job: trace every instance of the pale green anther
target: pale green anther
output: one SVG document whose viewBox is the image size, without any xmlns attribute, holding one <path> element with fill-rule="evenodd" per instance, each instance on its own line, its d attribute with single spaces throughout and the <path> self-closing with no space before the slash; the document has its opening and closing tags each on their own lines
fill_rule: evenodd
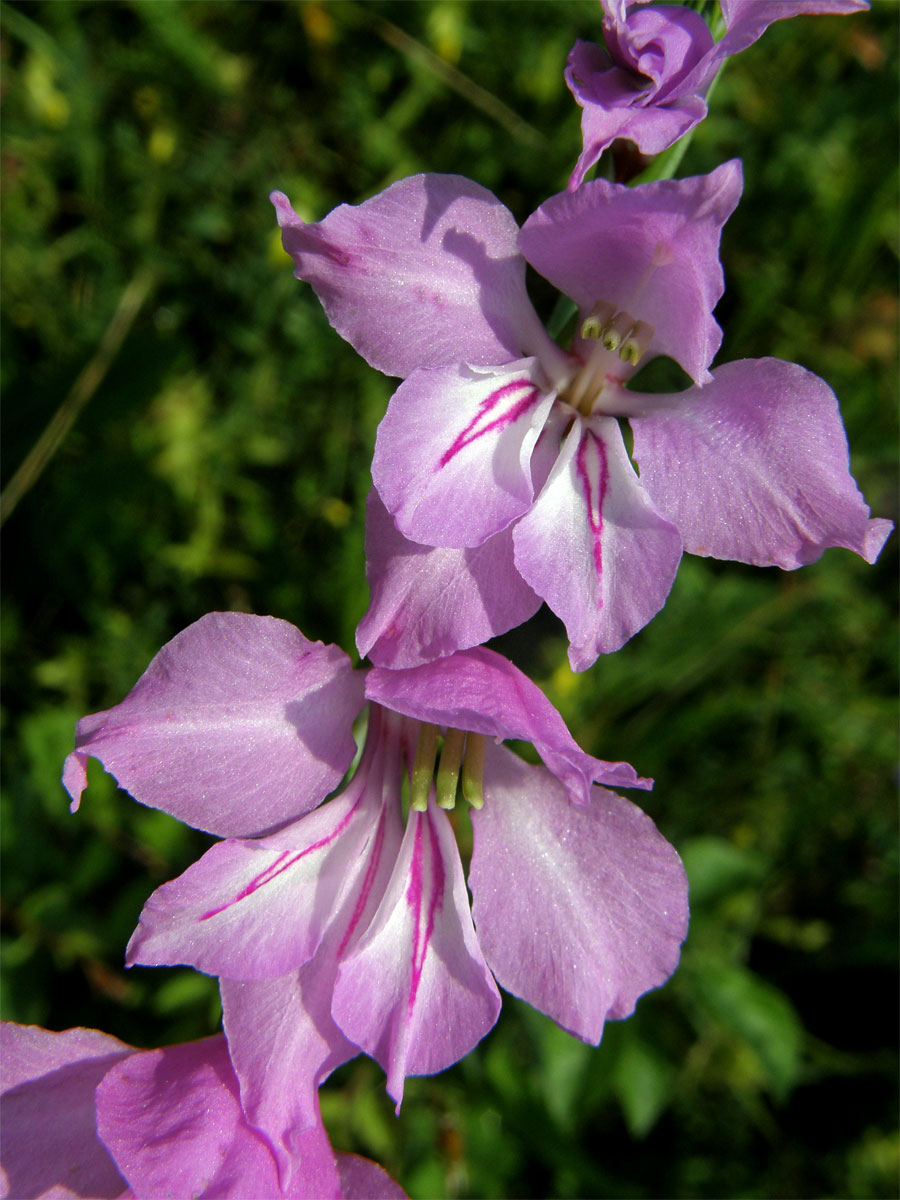
<svg viewBox="0 0 900 1200">
<path fill-rule="evenodd" d="M 625 341 L 619 349 L 619 355 L 622 360 L 634 366 L 638 364 L 648 349 L 654 333 L 654 327 L 643 321 L 637 321 L 634 325 Z"/>
<path fill-rule="evenodd" d="M 625 312 L 617 312 L 607 324 L 603 331 L 601 341 L 603 346 L 610 351 L 618 350 L 623 341 L 630 333 L 635 323 L 633 318 Z"/>
<path fill-rule="evenodd" d="M 422 722 L 420 726 L 410 784 L 410 810 L 424 812 L 427 808 L 437 750 L 439 731 L 437 725 Z"/>
<path fill-rule="evenodd" d="M 439 807 L 449 810 L 455 808 L 456 794 L 466 736 L 464 731 L 449 729 L 445 736 L 436 779 L 436 800 Z"/>
<path fill-rule="evenodd" d="M 465 757 L 462 770 L 462 788 L 463 796 L 474 809 L 481 809 L 484 803 L 483 788 L 483 780 L 486 740 L 486 735 L 471 733 L 467 737 Z"/>
<path fill-rule="evenodd" d="M 598 301 L 593 307 L 591 311 L 582 324 L 580 333 L 582 338 L 596 340 L 600 339 L 608 322 L 615 316 L 615 305 L 605 301 Z"/>
</svg>

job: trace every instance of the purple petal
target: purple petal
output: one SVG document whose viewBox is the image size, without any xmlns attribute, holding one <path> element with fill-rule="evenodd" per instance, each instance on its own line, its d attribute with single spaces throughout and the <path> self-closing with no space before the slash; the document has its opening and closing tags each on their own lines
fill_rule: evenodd
<svg viewBox="0 0 900 1200">
<path fill-rule="evenodd" d="M 395 869 L 375 918 L 359 943 L 341 965 L 334 994 L 333 1015 L 345 1034 L 381 1063 L 387 1074 L 387 1090 L 400 1107 L 406 1075 L 437 1073 L 466 1055 L 496 1022 L 501 1001 L 492 977 L 484 963 L 472 925 L 467 894 L 455 839 L 446 815 L 432 805 L 426 814 L 411 812 Z"/>
<path fill-rule="evenodd" d="M 343 1200 L 408 1200 L 406 1193 L 379 1164 L 353 1154 L 337 1154 L 337 1163 L 342 1192 Z"/>
<path fill-rule="evenodd" d="M 403 835 L 399 792 L 404 744 L 402 722 L 373 705 L 370 709 L 366 754 L 373 754 L 357 771 L 366 775 L 366 804 L 374 814 L 369 840 L 351 869 L 351 884 L 345 887 L 315 955 L 298 973 L 267 981 L 238 982 L 222 978 L 220 985 L 231 1057 L 240 1082 L 243 1107 L 250 1121 L 265 1132 L 283 1165 L 288 1164 L 295 1152 L 293 1132 L 310 1124 L 315 1116 L 315 1088 L 335 1067 L 358 1053 L 358 1047 L 346 1038 L 331 1016 L 332 998 L 340 961 L 364 934 L 380 904 L 392 874 Z M 303 913 L 298 911 L 295 921 L 303 920 Z"/>
<path fill-rule="evenodd" d="M 533 352 L 532 340 L 538 321 L 525 290 L 525 265 L 516 247 L 517 225 L 511 213 L 487 190 L 462 176 L 425 174 L 403 179 L 357 207 L 342 204 L 319 223 L 304 224 L 281 192 L 272 192 L 285 249 L 294 259 L 297 277 L 312 283 L 334 328 L 374 367 L 386 373 L 405 377 L 416 368 L 454 363 L 493 364 Z"/>
<path fill-rule="evenodd" d="M 366 549 L 367 573 L 371 596 L 371 605 L 356 631 L 358 652 L 378 665 L 391 668 L 412 667 L 482 643 L 529 619 L 542 603 L 515 568 L 511 530 L 504 530 L 478 547 L 463 549 L 433 548 L 408 541 L 398 531 L 374 488 L 367 501 Z"/>
<path fill-rule="evenodd" d="M 132 1048 L 101 1032 L 80 1028 L 55 1033 L 36 1027 L 4 1022 L 0 1028 L 0 1066 L 3 1075 L 0 1108 L 3 1136 L 0 1151 L 0 1193 L 6 1197 L 82 1197 L 97 1200 L 121 1196 L 127 1185 L 96 1132 L 94 1093 L 99 1083 L 114 1065 L 133 1053 Z"/>
<path fill-rule="evenodd" d="M 725 287 L 718 255 L 721 229 L 739 200 L 742 184 L 740 161 L 734 159 L 705 176 L 650 183 L 631 188 L 597 180 L 551 198 L 526 220 L 519 237 L 520 248 L 532 266 L 574 300 L 585 314 L 597 301 L 606 301 L 652 326 L 655 331 L 648 353 L 670 355 L 698 383 L 708 378 L 708 368 L 723 337 L 711 314 Z"/>
<path fill-rule="evenodd" d="M 86 759 L 92 754 L 139 802 L 159 808 L 196 827 L 223 836 L 246 836 L 265 832 L 310 810 L 338 783 L 356 751 L 351 728 L 362 701 L 362 679 L 352 671 L 349 658 L 336 647 L 310 642 L 286 621 L 234 612 L 207 614 L 163 647 L 124 701 L 112 709 L 81 719 L 76 730 L 76 749 L 66 760 L 63 779 L 77 809 L 86 782 Z"/>
<path fill-rule="evenodd" d="M 128 949 L 127 964 L 160 965 L 187 964 L 205 972 L 235 979 L 269 979 L 295 971 L 315 953 L 346 889 L 353 886 L 365 863 L 365 852 L 379 820 L 380 806 L 366 795 L 366 767 L 361 768 L 345 792 L 270 838 L 253 841 L 227 841 L 214 846 L 179 878 L 158 888 L 146 903 Z"/>
<path fill-rule="evenodd" d="M 477 934 L 488 962 L 502 988 L 524 999 L 584 1041 L 599 1043 L 605 1021 L 629 1016 L 640 994 L 663 983 L 674 972 L 687 928 L 687 880 L 678 855 L 641 810 L 613 793 L 594 787 L 588 807 L 571 806 L 559 784 L 544 769 L 528 766 L 504 748 L 487 746 L 484 809 L 473 812 L 474 850 L 469 877 Z"/>
<path fill-rule="evenodd" d="M 734 55 L 754 43 L 765 31 L 772 22 L 802 14 L 819 15 L 843 15 L 866 10 L 870 7 L 867 0 L 721 0 L 723 13 L 727 28 L 726 33 L 716 48 L 719 57 Z"/>
<path fill-rule="evenodd" d="M 294 974 L 267 981 L 220 980 L 224 1022 L 233 1067 L 240 1084 L 241 1103 L 248 1121 L 264 1135 L 280 1167 L 286 1193 L 309 1130 L 315 1128 L 319 1120 L 317 1087 L 333 1069 L 357 1055 L 359 1049 L 345 1038 L 329 1013 L 336 964 L 333 958 L 319 957 Z"/>
<path fill-rule="evenodd" d="M 502 656 L 481 646 L 410 670 L 370 669 L 367 678 L 367 696 L 395 712 L 447 727 L 480 733 L 496 739 L 511 738 L 532 742 L 549 769 L 561 780 L 575 802 L 587 802 L 591 781 L 614 782 L 616 786 L 651 787 L 651 781 L 639 778 L 628 763 L 601 761 L 581 752 L 558 712 L 534 683 Z"/>
<path fill-rule="evenodd" d="M 372 469 L 373 483 L 404 537 L 432 546 L 475 547 L 505 528 L 529 506 L 532 499 L 530 456 L 553 402 L 553 394 L 543 394 L 541 372 L 536 360 L 530 359 L 491 369 L 461 365 L 414 372 L 393 396 L 378 431 Z"/>
<path fill-rule="evenodd" d="M 848 448 L 835 396 L 826 383 L 800 366 L 775 359 L 741 360 L 716 369 L 711 383 L 676 396 L 652 398 L 661 410 L 633 419 L 635 457 L 640 466 L 641 481 L 657 506 L 679 526 L 687 550 L 695 554 L 792 569 L 817 560 L 828 546 L 845 546 L 873 563 L 893 525 L 888 521 L 870 519 L 869 511 L 849 472 Z"/>
<path fill-rule="evenodd" d="M 517 525 L 513 534 L 517 567 L 524 578 L 565 623 L 570 644 L 569 657 L 573 670 L 585 670 L 601 654 L 617 650 L 661 609 L 672 585 L 681 555 L 682 542 L 677 528 L 655 509 L 630 465 L 616 420 L 594 417 L 581 428 L 577 422 L 566 439 L 553 472 L 530 512 Z"/>
<path fill-rule="evenodd" d="M 244 1200 L 248 1197 L 280 1197 L 282 1193 L 275 1160 L 263 1137 L 248 1126 L 241 1109 L 238 1087 L 223 1036 L 136 1054 L 110 1072 L 97 1091 L 98 1130 L 138 1196 L 221 1197 L 225 1200 Z M 291 1194 L 301 1198 L 341 1197 L 336 1163 L 321 1123 L 301 1136 L 302 1157 Z"/>
<path fill-rule="evenodd" d="M 668 97 L 679 94 L 679 85 L 694 73 L 696 67 L 703 62 L 715 43 L 704 18 L 692 10 L 679 6 L 665 8 L 633 9 L 624 21 L 605 22 L 604 35 L 614 60 L 650 81 L 652 85 L 641 101 L 651 107 Z M 632 79 L 632 97 L 638 81 Z"/>
</svg>

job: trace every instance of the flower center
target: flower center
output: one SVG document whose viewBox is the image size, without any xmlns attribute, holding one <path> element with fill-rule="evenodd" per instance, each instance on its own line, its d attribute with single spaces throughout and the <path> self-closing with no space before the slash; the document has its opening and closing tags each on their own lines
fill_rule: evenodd
<svg viewBox="0 0 900 1200">
<path fill-rule="evenodd" d="M 560 399 L 586 417 L 598 411 L 617 415 L 616 397 L 620 397 L 624 381 L 633 373 L 651 344 L 655 329 L 645 321 L 639 320 L 607 301 L 598 301 L 583 322 L 580 330 L 582 339 L 596 342 L 586 360 L 560 394 Z"/>
<path fill-rule="evenodd" d="M 410 779 L 410 810 L 426 811 L 433 779 L 435 784 L 436 800 L 439 807 L 450 810 L 455 807 L 458 787 L 461 783 L 462 796 L 475 810 L 483 807 L 483 777 L 486 735 L 454 729 L 446 729 L 438 760 L 440 731 L 437 725 L 421 721 Z M 439 765 L 435 776 L 435 762 Z"/>
</svg>

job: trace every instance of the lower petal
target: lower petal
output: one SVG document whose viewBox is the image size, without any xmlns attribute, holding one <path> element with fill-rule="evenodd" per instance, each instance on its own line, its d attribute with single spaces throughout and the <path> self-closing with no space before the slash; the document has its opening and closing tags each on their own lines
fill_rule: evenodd
<svg viewBox="0 0 900 1200">
<path fill-rule="evenodd" d="M 334 995 L 333 1015 L 345 1034 L 381 1063 L 387 1074 L 387 1089 L 400 1107 L 406 1075 L 438 1073 L 469 1053 L 494 1024 L 500 1009 L 500 996 L 482 956 L 472 924 L 467 892 L 454 836 L 446 815 L 431 804 L 427 813 L 411 813 L 395 870 L 373 923 L 340 968 Z"/>
<path fill-rule="evenodd" d="M 630 466 L 617 422 L 610 418 L 593 418 L 589 423 L 576 421 L 563 444 L 556 466 L 530 512 L 518 522 L 513 533 L 516 565 L 523 577 L 565 623 L 570 643 L 569 657 L 573 670 L 585 670 L 601 654 L 617 650 L 661 609 L 672 585 L 681 555 L 681 538 L 675 526 L 655 509 Z"/>
<path fill-rule="evenodd" d="M 632 420 L 635 457 L 640 466 L 641 482 L 657 505 L 681 530 L 686 549 L 693 554 L 792 569 L 817 560 L 827 547 L 844 546 L 873 563 L 893 526 L 888 520 L 870 519 L 870 511 L 850 474 L 847 443 L 835 395 L 824 381 L 798 365 L 769 358 L 733 362 L 715 370 L 711 383 L 666 399 L 665 407 Z"/>
<path fill-rule="evenodd" d="M 640 809 L 614 793 L 594 787 L 589 807 L 570 804 L 562 787 L 546 770 L 527 765 L 505 748 L 489 746 L 485 770 L 485 804 L 473 814 L 474 848 L 469 876 L 475 925 L 486 959 L 502 988 L 522 998 L 583 1040 L 598 1044 L 606 1020 L 629 1016 L 640 994 L 663 983 L 675 969 L 687 927 L 687 878 L 677 853 Z"/>
</svg>

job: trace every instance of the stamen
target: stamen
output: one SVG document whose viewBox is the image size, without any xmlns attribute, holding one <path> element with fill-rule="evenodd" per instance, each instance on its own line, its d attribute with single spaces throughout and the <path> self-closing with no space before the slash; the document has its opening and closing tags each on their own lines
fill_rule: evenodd
<svg viewBox="0 0 900 1200">
<path fill-rule="evenodd" d="M 423 722 L 420 726 L 414 762 L 411 774 L 410 791 L 410 810 L 424 812 L 427 808 L 437 750 L 439 730 L 436 725 Z"/>
<path fill-rule="evenodd" d="M 436 779 L 436 800 L 439 807 L 450 810 L 455 806 L 457 786 L 466 738 L 466 732 L 454 729 L 448 729 L 445 736 Z"/>
<path fill-rule="evenodd" d="M 619 355 L 622 360 L 633 366 L 637 366 L 641 359 L 647 351 L 652 340 L 655 330 L 649 323 L 640 320 L 635 322 L 626 339 L 619 348 Z"/>
<path fill-rule="evenodd" d="M 598 301 L 593 307 L 591 311 L 582 324 L 580 333 L 582 338 L 598 340 L 601 336 L 605 327 L 615 314 L 616 310 L 612 303 L 605 301 Z"/>
<path fill-rule="evenodd" d="M 465 757 L 462 770 L 462 788 L 463 796 L 474 809 L 479 810 L 483 807 L 484 800 L 483 789 L 483 780 L 486 740 L 486 735 L 482 734 L 470 733 L 467 739 Z"/>
<path fill-rule="evenodd" d="M 606 349 L 616 351 L 635 325 L 634 319 L 630 314 L 620 311 L 607 323 L 602 333 L 601 342 Z"/>
</svg>

